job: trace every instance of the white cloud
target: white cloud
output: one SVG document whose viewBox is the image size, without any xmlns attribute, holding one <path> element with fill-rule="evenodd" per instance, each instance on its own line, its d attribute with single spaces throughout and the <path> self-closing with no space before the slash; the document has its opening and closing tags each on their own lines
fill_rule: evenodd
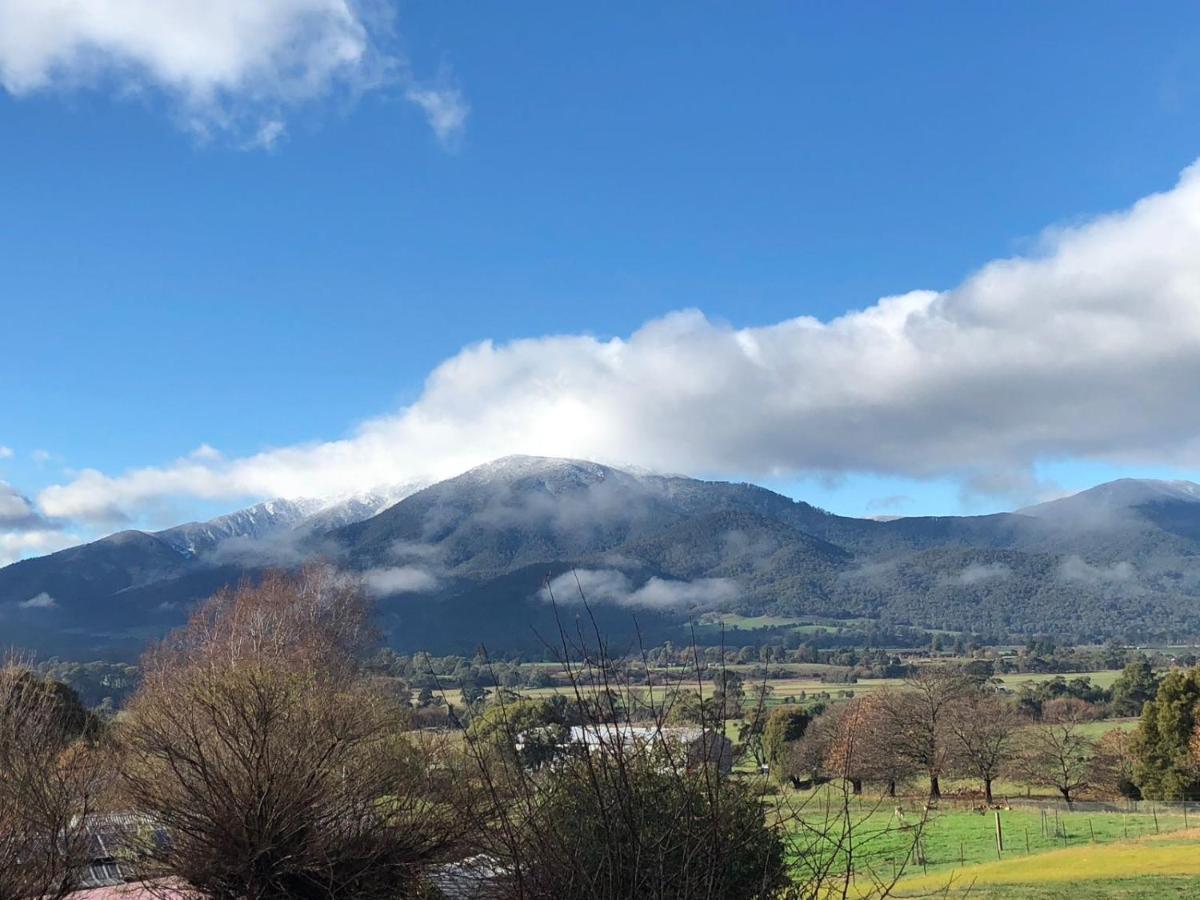
<svg viewBox="0 0 1200 900">
<path fill-rule="evenodd" d="M 18 606 L 23 609 L 48 609 L 55 608 L 57 604 L 56 600 L 46 592 L 41 592 L 35 596 L 19 603 Z"/>
<path fill-rule="evenodd" d="M 221 452 L 207 443 L 203 443 L 190 453 L 192 459 L 211 462 L 221 460 L 222 456 Z"/>
<path fill-rule="evenodd" d="M 724 605 L 736 599 L 740 593 L 735 580 L 724 578 L 708 578 L 687 582 L 652 577 L 649 581 L 629 596 L 626 605 L 654 608 L 661 608 L 681 606 L 692 608 Z"/>
<path fill-rule="evenodd" d="M 1108 565 L 1092 565 L 1076 555 L 1063 560 L 1060 566 L 1060 574 L 1065 579 L 1095 586 L 1116 585 L 1129 585 L 1135 581 L 1137 573 L 1132 564 L 1126 561 L 1122 561 Z"/>
<path fill-rule="evenodd" d="M 587 603 L 617 605 L 652 609 L 712 607 L 729 603 L 737 598 L 739 590 L 735 580 L 722 578 L 708 578 L 691 581 L 679 581 L 653 577 L 635 590 L 626 574 L 612 569 L 593 570 L 581 569 L 563 574 L 551 580 L 548 591 L 543 589 L 543 598 L 565 604 Z"/>
<path fill-rule="evenodd" d="M 354 95 L 395 82 L 411 82 L 402 60 L 380 48 L 390 30 L 384 16 L 366 16 L 368 5 L 354 0 L 0 0 L 0 85 L 14 96 L 87 87 L 109 88 L 121 96 L 144 95 L 150 88 L 170 96 L 181 124 L 201 137 L 228 135 L 245 147 L 271 147 L 285 132 L 284 118 L 294 109 L 333 94 Z M 425 110 L 439 139 L 460 129 L 467 108 L 455 91 L 442 96 L 431 91 L 409 98 Z"/>
<path fill-rule="evenodd" d="M 37 515 L 27 498 L 20 494 L 10 484 L 0 480 L 0 526 L 6 526 L 10 527 L 36 519 Z"/>
<path fill-rule="evenodd" d="M 52 552 L 77 542 L 75 538 L 64 533 L 57 524 L 47 520 L 37 512 L 30 500 L 6 482 L 0 480 L 0 567 L 26 556 Z"/>
<path fill-rule="evenodd" d="M 11 532 L 0 530 L 0 567 L 29 556 L 44 555 L 78 543 L 78 539 L 54 528 Z"/>
<path fill-rule="evenodd" d="M 405 95 L 408 100 L 416 105 L 423 111 L 430 126 L 443 146 L 447 148 L 454 148 L 460 139 L 465 128 L 470 109 L 468 104 L 459 89 L 450 87 L 426 87 L 415 85 L 408 87 Z"/>
<path fill-rule="evenodd" d="M 14 457 L 14 452 L 9 446 L 0 445 L 0 459 L 10 459 Z"/>
<path fill-rule="evenodd" d="M 54 455 L 44 449 L 34 449 L 30 454 L 30 459 L 40 466 L 45 465 L 54 459 Z"/>
<path fill-rule="evenodd" d="M 1011 569 L 1003 563 L 974 563 L 967 566 L 959 573 L 951 579 L 953 583 L 964 586 L 970 586 L 988 581 L 1007 579 L 1011 574 Z"/>
<path fill-rule="evenodd" d="M 399 567 L 371 570 L 363 574 L 362 579 L 368 591 L 379 597 L 407 593 L 426 593 L 435 590 L 439 585 L 438 579 L 428 571 L 418 566 Z"/>
<path fill-rule="evenodd" d="M 689 310 L 650 322 L 627 338 L 556 336 L 469 347 L 434 370 L 415 404 L 365 423 L 343 440 L 291 447 L 229 460 L 188 459 L 113 475 L 91 470 L 42 492 L 38 501 L 47 515 L 91 517 L 130 513 L 172 495 L 221 499 L 345 493 L 373 485 L 443 477 L 509 452 L 573 456 L 674 471 L 747 477 L 868 472 L 913 477 L 957 476 L 971 490 L 1019 490 L 1032 484 L 1031 463 L 1041 458 L 1087 458 L 1200 467 L 1200 429 L 1192 400 L 1200 390 L 1200 166 L 1193 166 L 1169 192 L 1148 197 L 1124 212 L 1046 234 L 1036 256 L 993 261 L 951 290 L 902 293 L 825 323 L 805 316 L 762 327 L 736 329 Z"/>
</svg>

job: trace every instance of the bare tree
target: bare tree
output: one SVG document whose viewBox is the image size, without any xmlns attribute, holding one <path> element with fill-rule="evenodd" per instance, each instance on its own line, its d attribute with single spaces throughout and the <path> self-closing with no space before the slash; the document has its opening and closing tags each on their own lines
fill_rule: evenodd
<svg viewBox="0 0 1200 900">
<path fill-rule="evenodd" d="M 890 719 L 887 705 L 895 701 L 889 691 L 881 691 L 855 698 L 830 710 L 825 716 L 829 717 L 826 727 L 828 734 L 823 738 L 824 752 L 821 766 L 827 775 L 849 781 L 853 795 L 861 794 L 865 781 L 884 785 L 888 796 L 895 796 L 897 785 L 916 774 L 916 769 L 907 758 L 894 752 L 888 729 Z"/>
<path fill-rule="evenodd" d="M 99 792 L 102 765 L 96 752 L 84 745 L 86 717 L 76 698 L 63 686 L 44 681 L 24 666 L 11 662 L 0 669 L 0 900 L 35 897 L 56 900 L 77 888 L 88 853 L 87 817 Z"/>
<path fill-rule="evenodd" d="M 403 731 L 407 711 L 356 675 L 352 650 L 363 632 L 365 601 L 346 585 L 330 581 L 324 573 L 306 572 L 294 579 L 273 574 L 259 587 L 248 585 L 218 596 L 165 649 L 148 657 L 146 678 L 118 732 L 123 758 L 121 786 L 130 807 L 164 832 L 165 840 L 149 840 L 139 849 L 146 878 L 175 878 L 203 897 L 258 900 L 415 897 L 424 869 L 453 849 L 464 825 L 450 812 L 448 770 Z"/>
<path fill-rule="evenodd" d="M 946 724 L 952 738 L 951 756 L 954 767 L 959 771 L 979 779 L 983 786 L 985 803 L 993 802 L 993 783 L 1014 756 L 1021 720 L 1012 704 L 987 688 L 979 687 L 967 690 L 950 706 Z"/>
<path fill-rule="evenodd" d="M 830 731 L 829 739 L 826 744 L 822 767 L 830 776 L 840 778 L 849 783 L 853 794 L 858 795 L 862 793 L 864 779 L 868 778 L 873 757 L 869 749 L 873 738 L 871 734 L 871 711 L 864 698 L 855 698 L 847 703 L 838 706 L 825 713 Z"/>
<path fill-rule="evenodd" d="M 956 670 L 940 667 L 928 667 L 921 670 L 906 682 L 904 690 L 892 692 L 882 710 L 886 739 L 897 755 L 924 773 L 929 778 L 929 797 L 935 800 L 941 797 L 940 778 L 948 768 L 952 746 L 949 722 L 952 707 L 970 688 L 969 680 Z"/>
<path fill-rule="evenodd" d="M 1056 789 L 1070 807 L 1074 793 L 1089 786 L 1094 774 L 1092 761 L 1095 747 L 1094 742 L 1083 732 L 1083 726 L 1097 718 L 1096 710 L 1092 705 L 1074 698 L 1060 698 L 1044 704 L 1041 720 L 1026 727 L 1023 732 L 1022 749 L 1018 762 L 1023 775 L 1032 783 Z"/>
<path fill-rule="evenodd" d="M 167 671 L 203 660 L 214 665 L 235 665 L 243 661 L 269 659 L 288 663 L 298 669 L 315 668 L 341 677 L 353 671 L 368 650 L 376 645 L 379 636 L 372 622 L 372 607 L 358 582 L 328 565 L 313 565 L 295 573 L 270 571 L 256 581 L 221 590 L 197 609 L 185 627 L 173 634 L 151 653 L 144 667 L 153 671 Z"/>
</svg>

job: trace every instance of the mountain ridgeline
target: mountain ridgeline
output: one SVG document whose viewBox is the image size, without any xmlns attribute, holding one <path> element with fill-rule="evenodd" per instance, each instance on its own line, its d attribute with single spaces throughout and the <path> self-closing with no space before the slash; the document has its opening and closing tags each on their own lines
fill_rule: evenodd
<svg viewBox="0 0 1200 900">
<path fill-rule="evenodd" d="M 975 632 L 996 639 L 1048 633 L 1074 640 L 1179 640 L 1200 635 L 1200 485 L 1125 479 L 1016 513 L 971 517 L 921 517 L 879 521 L 838 516 L 756 486 L 630 472 L 585 461 L 510 456 L 423 489 L 394 489 L 332 504 L 276 500 L 214 520 L 151 533 L 130 531 L 0 569 L 0 641 L 51 655 L 128 656 L 184 619 L 193 604 L 219 588 L 273 567 L 322 560 L 359 574 L 380 599 L 381 625 L 396 648 L 466 653 L 482 642 L 493 650 L 534 650 L 580 628 L 630 638 L 635 626 L 644 639 L 687 639 L 683 626 L 705 611 L 879 621 L 882 625 Z"/>
</svg>

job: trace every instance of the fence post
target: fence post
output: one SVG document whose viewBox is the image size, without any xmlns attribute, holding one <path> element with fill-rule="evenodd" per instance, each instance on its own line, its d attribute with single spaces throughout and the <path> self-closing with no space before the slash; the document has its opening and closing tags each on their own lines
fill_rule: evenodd
<svg viewBox="0 0 1200 900">
<path fill-rule="evenodd" d="M 1092 842 L 1095 843 L 1095 837 L 1093 825 L 1090 817 L 1088 820 L 1089 830 Z"/>
<path fill-rule="evenodd" d="M 1152 807 L 1152 811 L 1155 827 L 1155 833 L 1158 834 L 1160 833 L 1159 828 L 1159 824 L 1156 807 Z"/>
<path fill-rule="evenodd" d="M 1025 842 L 1027 856 L 1030 852 L 1029 830 L 1027 825 L 1024 830 L 1025 834 Z"/>
<path fill-rule="evenodd" d="M 1001 822 L 1000 811 L 995 811 L 995 824 L 996 834 L 997 854 L 999 860 L 1004 849 L 1003 840 L 1003 835 Z"/>
</svg>

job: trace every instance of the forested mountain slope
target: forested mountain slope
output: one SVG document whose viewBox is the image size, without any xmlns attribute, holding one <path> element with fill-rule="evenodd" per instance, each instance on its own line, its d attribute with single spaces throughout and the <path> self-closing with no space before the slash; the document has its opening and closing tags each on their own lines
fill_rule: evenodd
<svg viewBox="0 0 1200 900">
<path fill-rule="evenodd" d="M 128 654 L 185 617 L 190 604 L 221 586 L 273 566 L 325 561 L 359 574 L 381 601 L 384 624 L 397 647 L 460 647 L 484 640 L 499 647 L 524 645 L 556 622 L 543 584 L 552 586 L 560 610 L 575 616 L 584 598 L 614 631 L 627 631 L 635 618 L 646 627 L 669 632 L 706 611 L 844 618 L 869 617 L 898 625 L 984 632 L 994 636 L 1054 633 L 1078 639 L 1180 637 L 1200 634 L 1200 487 L 1186 483 L 1120 481 L 1017 513 L 985 516 L 904 518 L 886 522 L 838 516 L 757 486 L 637 473 L 585 461 L 510 456 L 417 491 L 376 494 L 331 508 L 304 501 L 273 501 L 220 519 L 155 533 L 129 532 L 0 569 L 0 628 L 5 640 L 50 653 Z"/>
</svg>

